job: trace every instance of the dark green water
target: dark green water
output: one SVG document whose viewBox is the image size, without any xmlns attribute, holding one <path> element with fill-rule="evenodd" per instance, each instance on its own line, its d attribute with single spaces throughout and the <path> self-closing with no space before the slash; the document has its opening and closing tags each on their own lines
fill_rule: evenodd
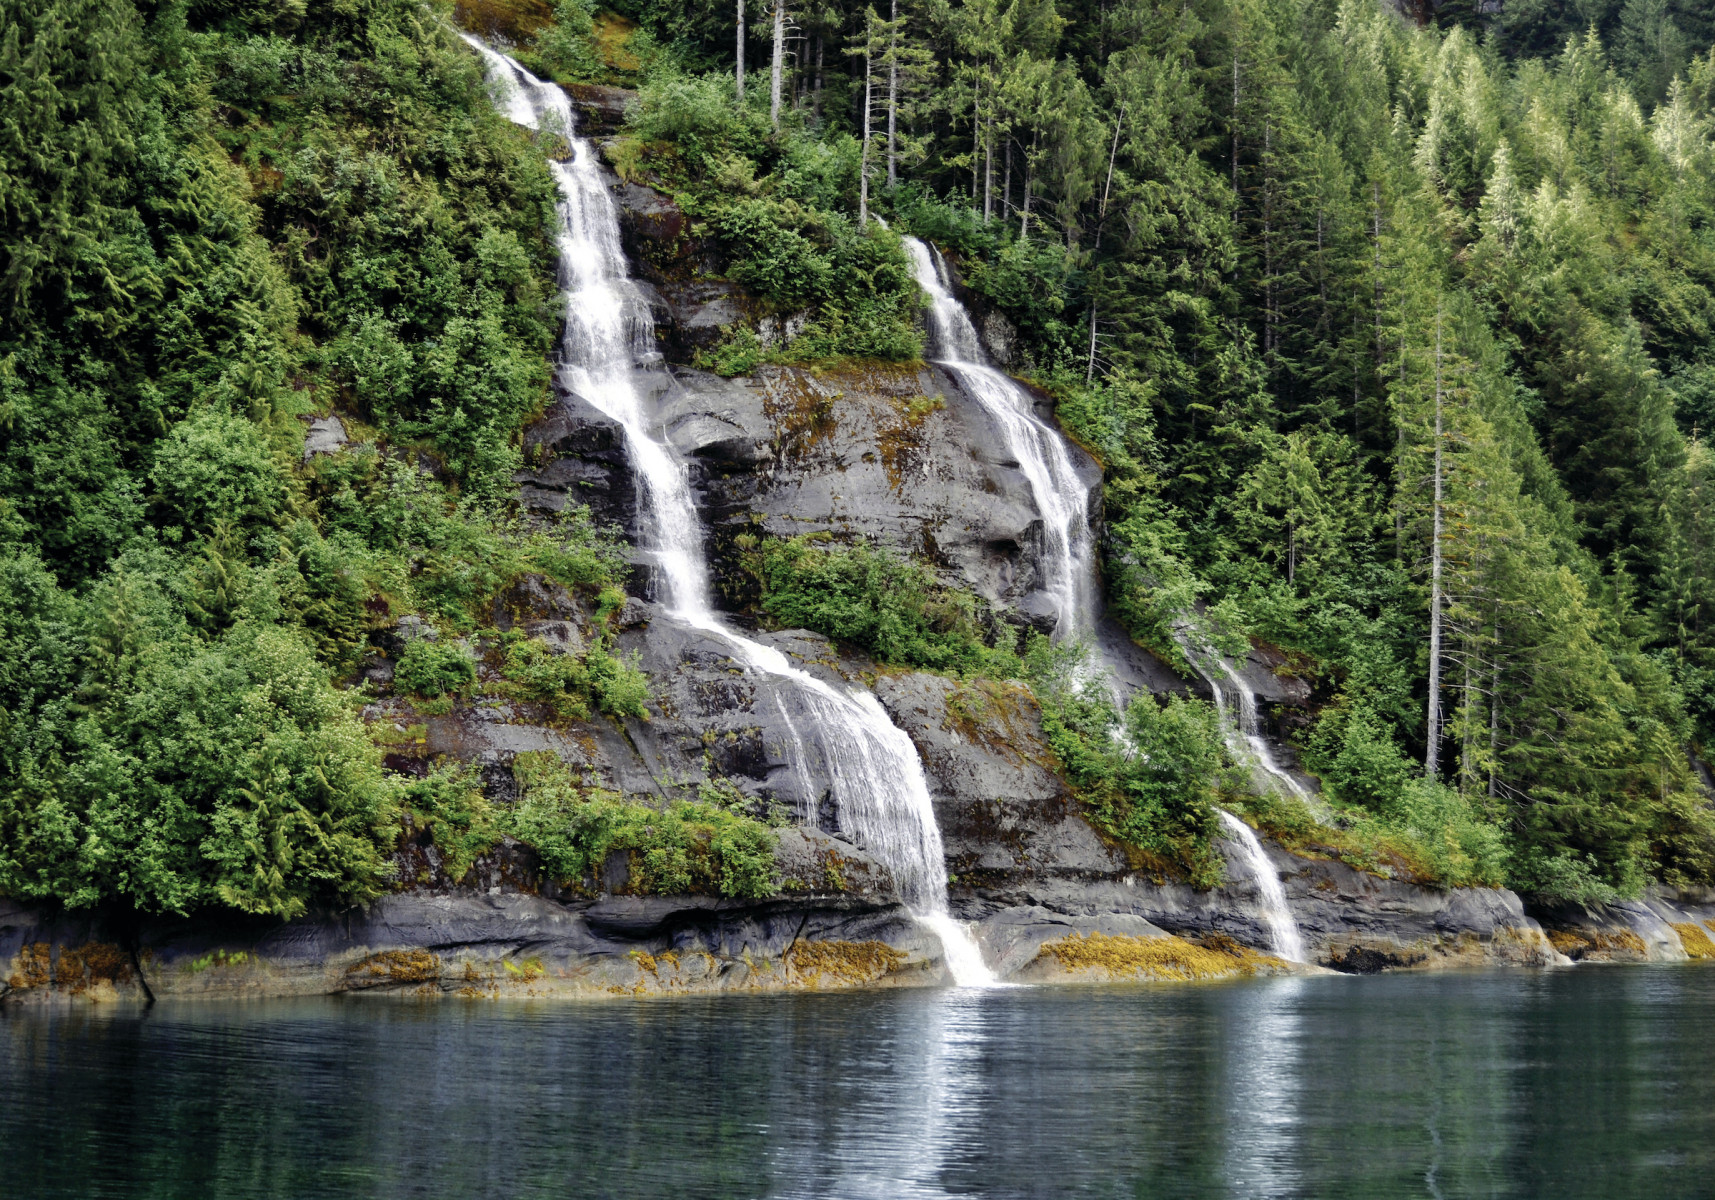
<svg viewBox="0 0 1715 1200">
<path fill-rule="evenodd" d="M 10 1012 L 0 1019 L 0 1196 L 221 1197 L 1106 1197 L 1715 1197 L 1715 969 L 1685 967 L 1255 981 L 1229 986 L 884 993 L 582 1004 L 349 1001 L 170 1007 L 120 1014 Z"/>
</svg>

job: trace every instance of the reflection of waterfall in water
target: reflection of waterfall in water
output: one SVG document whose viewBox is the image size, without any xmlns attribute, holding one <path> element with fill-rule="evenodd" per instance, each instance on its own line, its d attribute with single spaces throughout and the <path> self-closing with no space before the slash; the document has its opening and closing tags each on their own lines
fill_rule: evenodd
<svg viewBox="0 0 1715 1200">
<path fill-rule="evenodd" d="M 930 298 L 930 323 L 938 359 L 996 422 L 1007 446 L 1028 481 L 1044 526 L 1044 588 L 1056 608 L 1055 640 L 1065 640 L 1090 635 L 1100 611 L 1100 590 L 1087 508 L 1088 487 L 1080 480 L 1063 437 L 1036 416 L 1030 395 L 1019 384 L 989 364 L 969 316 L 951 292 L 950 278 L 941 255 L 916 238 L 904 239 L 914 262 L 917 281 Z"/>
<path fill-rule="evenodd" d="M 985 1049 L 994 1036 L 995 994 L 972 990 L 953 990 L 905 1002 L 899 1010 L 885 1014 L 880 1028 L 867 1024 L 851 1029 L 844 1042 L 848 1052 L 822 1066 L 841 1094 L 819 1114 L 813 1106 L 798 1105 L 783 1111 L 765 1175 L 775 1181 L 766 1195 L 779 1200 L 936 1200 L 967 1192 L 949 1190 L 943 1180 L 981 1137 L 992 1090 L 984 1076 Z"/>
<path fill-rule="evenodd" d="M 1275 979 L 1251 991 L 1238 994 L 1228 1027 L 1232 1032 L 1224 1054 L 1227 1064 L 1226 1111 L 1222 1114 L 1226 1147 L 1226 1192 L 1235 1198 L 1296 1197 L 1307 1195 L 1302 1176 L 1303 1136 L 1299 1129 L 1302 1107 L 1303 1008 L 1305 1000 L 1305 979 Z"/>
<path fill-rule="evenodd" d="M 1278 957 L 1294 962 L 1307 961 L 1302 939 L 1289 907 L 1278 872 L 1264 850 L 1255 832 L 1239 818 L 1224 810 L 1216 811 L 1229 836 L 1239 847 L 1245 859 L 1248 871 L 1256 881 L 1264 919 L 1268 926 L 1274 951 Z"/>
<path fill-rule="evenodd" d="M 561 284 L 568 314 L 562 349 L 562 378 L 568 388 L 623 427 L 632 464 L 642 484 L 644 534 L 668 612 L 684 624 L 722 640 L 746 669 L 789 682 L 795 702 L 808 714 L 844 830 L 892 871 L 905 902 L 942 938 L 948 968 L 961 985 L 983 985 L 994 981 L 967 929 L 948 913 L 943 846 L 919 756 L 909 738 L 890 721 L 872 693 L 839 689 L 793 666 L 783 653 L 728 630 L 713 609 L 702 547 L 702 533 L 685 467 L 646 426 L 645 378 L 638 365 L 659 361 L 649 308 L 628 276 L 615 209 L 589 143 L 572 135 L 576 123 L 567 96 L 558 86 L 541 82 L 509 58 L 466 36 L 484 58 L 500 110 L 520 125 L 563 133 L 571 147 L 571 159 L 550 164 L 562 197 L 558 210 Z M 789 720 L 788 764 L 795 776 L 805 777 L 806 748 Z"/>
</svg>

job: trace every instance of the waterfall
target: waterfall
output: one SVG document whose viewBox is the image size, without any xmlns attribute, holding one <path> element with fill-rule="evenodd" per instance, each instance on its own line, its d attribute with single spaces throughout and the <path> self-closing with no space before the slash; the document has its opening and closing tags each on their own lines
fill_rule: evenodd
<svg viewBox="0 0 1715 1200">
<path fill-rule="evenodd" d="M 1028 481 L 1043 521 L 1046 547 L 1044 588 L 1054 603 L 1057 616 L 1056 641 L 1089 635 L 1100 610 L 1100 590 L 1086 503 L 1086 488 L 1079 478 L 1063 438 L 1035 414 L 1031 397 L 1021 386 L 990 364 L 967 313 L 951 292 L 949 273 L 941 256 L 917 238 L 907 236 L 905 243 L 914 263 L 916 280 L 930 299 L 930 326 L 938 362 L 951 372 L 996 423 L 1007 446 Z"/>
<path fill-rule="evenodd" d="M 744 668 L 785 681 L 810 719 L 844 829 L 893 873 L 904 901 L 942 939 L 947 966 L 960 986 L 981 986 L 995 982 L 968 930 L 949 914 L 943 846 L 920 759 L 909 737 L 891 722 L 872 693 L 840 689 L 797 668 L 780 651 L 743 637 L 723 624 L 712 606 L 700 524 L 685 467 L 648 425 L 644 366 L 658 362 L 651 312 L 627 272 L 615 207 L 588 141 L 574 136 L 575 118 L 566 94 L 469 35 L 460 35 L 483 56 L 499 108 L 516 124 L 563 133 L 572 151 L 569 160 L 549 163 L 562 197 L 558 205 L 560 282 L 567 306 L 560 367 L 565 385 L 621 426 L 642 489 L 643 541 L 658 574 L 663 605 L 672 618 L 726 642 Z M 806 749 L 789 719 L 788 763 L 795 775 L 805 778 Z"/>
<path fill-rule="evenodd" d="M 1300 800 L 1320 814 L 1323 805 L 1292 774 L 1276 762 L 1269 742 L 1261 729 L 1257 698 L 1228 659 L 1209 645 L 1193 645 L 1187 632 L 1181 628 L 1175 636 L 1187 659 L 1209 687 L 1228 749 L 1235 761 L 1250 768 L 1253 784 L 1259 792 L 1280 791 Z"/>
<path fill-rule="evenodd" d="M 1229 811 L 1216 810 L 1231 838 L 1239 846 L 1249 872 L 1257 883 L 1265 921 L 1268 925 L 1275 954 L 1282 959 L 1293 962 L 1306 962 L 1306 956 L 1301 936 L 1288 906 L 1279 875 L 1253 830 Z"/>
<path fill-rule="evenodd" d="M 967 312 L 952 294 L 950 277 L 943 256 L 914 236 L 904 240 L 914 263 L 916 280 L 929 298 L 930 327 L 938 359 L 993 418 L 1031 487 L 1046 528 L 1048 589 L 1058 609 L 1056 639 L 1089 634 L 1099 613 L 1100 591 L 1083 491 L 1062 436 L 1038 418 L 1024 389 L 989 363 Z M 1266 791 L 1277 785 L 1309 803 L 1311 798 L 1304 788 L 1276 763 L 1259 726 L 1256 698 L 1229 663 L 1211 649 L 1205 651 L 1228 682 L 1223 687 L 1181 633 L 1181 646 L 1211 688 L 1228 749 L 1236 762 L 1250 764 L 1258 784 Z M 1277 955 L 1295 961 L 1304 961 L 1303 947 L 1278 877 L 1250 827 L 1222 810 L 1223 824 L 1237 841 L 1262 895 Z M 1229 690 L 1238 707 L 1236 722 L 1228 700 Z M 1118 693 L 1110 676 L 1099 681 Z"/>
</svg>

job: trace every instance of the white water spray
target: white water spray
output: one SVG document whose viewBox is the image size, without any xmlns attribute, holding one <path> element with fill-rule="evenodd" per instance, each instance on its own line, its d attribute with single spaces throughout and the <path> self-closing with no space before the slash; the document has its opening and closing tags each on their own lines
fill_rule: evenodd
<svg viewBox="0 0 1715 1200">
<path fill-rule="evenodd" d="M 562 198 L 558 207 L 561 286 L 568 305 L 561 366 L 565 385 L 621 426 L 643 491 L 644 541 L 657 570 L 665 607 L 675 619 L 724 641 L 747 669 L 787 681 L 810 718 L 844 829 L 892 871 L 905 902 L 942 938 L 948 968 L 962 987 L 995 983 L 968 929 L 949 915 L 944 851 L 921 762 L 910 739 L 893 724 L 871 692 L 839 689 L 793 666 L 783 653 L 729 630 L 713 610 L 698 518 L 685 467 L 647 425 L 644 366 L 659 362 L 649 308 L 627 274 L 616 211 L 588 141 L 574 136 L 575 119 L 566 94 L 469 35 L 460 35 L 484 57 L 498 107 L 517 124 L 561 132 L 572 149 L 570 161 L 550 163 Z M 788 765 L 800 779 L 807 777 L 807 749 L 789 719 Z"/>
<path fill-rule="evenodd" d="M 930 323 L 938 362 L 952 372 L 997 424 L 1007 445 L 1029 483 L 1045 526 L 1045 589 L 1057 607 L 1056 641 L 1089 635 L 1100 610 L 1100 589 L 1087 510 L 1087 488 L 1079 478 L 1064 439 L 1034 413 L 1031 396 L 1016 382 L 990 364 L 966 310 L 952 294 L 946 265 L 940 254 L 912 236 L 903 240 L 914 261 L 916 281 L 930 297 Z"/>
<path fill-rule="evenodd" d="M 1235 762 L 1248 766 L 1253 784 L 1261 793 L 1281 789 L 1301 800 L 1320 816 L 1323 806 L 1290 773 L 1275 763 L 1268 740 L 1260 732 L 1256 697 L 1224 656 L 1210 646 L 1193 646 L 1186 630 L 1180 629 L 1175 635 L 1187 658 L 1209 686 L 1227 747 Z M 1218 809 L 1223 825 L 1240 845 L 1249 873 L 1255 878 L 1278 956 L 1294 962 L 1307 962 L 1301 938 L 1278 876 L 1252 829 L 1232 814 Z M 1237 703 L 1236 720 L 1230 702 Z M 1226 680 L 1225 687 L 1216 672 Z"/>
<path fill-rule="evenodd" d="M 1233 814 L 1224 810 L 1217 810 L 1222 823 L 1245 857 L 1248 870 L 1257 883 L 1265 921 L 1268 925 L 1275 954 L 1286 961 L 1306 962 L 1303 942 L 1288 905 L 1279 875 L 1253 830 Z"/>
</svg>

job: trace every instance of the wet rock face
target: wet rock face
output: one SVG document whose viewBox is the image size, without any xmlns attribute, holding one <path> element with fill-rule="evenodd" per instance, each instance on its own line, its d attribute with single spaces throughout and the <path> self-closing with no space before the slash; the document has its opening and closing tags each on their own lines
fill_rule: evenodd
<svg viewBox="0 0 1715 1200">
<path fill-rule="evenodd" d="M 1300 858 L 1264 842 L 1283 879 L 1289 905 L 1313 963 L 1358 974 L 1394 969 L 1503 963 L 1538 966 L 1564 961 L 1514 893 L 1503 890 L 1475 889 L 1437 890 L 1366 875 L 1341 864 Z M 1010 887 L 973 889 L 960 911 L 977 919 L 1032 905 L 1065 915 L 1088 917 L 1120 913 L 1142 918 L 1160 929 L 1187 938 L 1226 935 L 1242 945 L 1269 953 L 1273 943 L 1255 882 L 1245 876 L 1243 864 L 1222 844 L 1228 862 L 1227 885 L 1206 892 L 1130 870 L 1018 880 Z"/>
<path fill-rule="evenodd" d="M 1054 757 L 1042 736 L 1039 711 L 1027 690 L 1014 685 L 984 683 L 968 686 L 936 675 L 917 673 L 878 677 L 875 692 L 893 721 L 911 737 L 922 757 L 946 851 L 952 901 L 960 912 L 994 907 L 984 899 L 1054 881 L 1116 876 L 1126 868 L 1123 856 L 1102 841 L 1081 815 L 1078 804 L 1057 772 Z"/>
<path fill-rule="evenodd" d="M 1529 907 L 1559 951 L 1575 962 L 1672 962 L 1715 957 L 1715 889 L 1657 886 L 1650 888 L 1639 899 L 1589 904 L 1532 902 Z"/>
<path fill-rule="evenodd" d="M 637 482 L 630 465 L 622 427 L 581 398 L 561 389 L 553 409 L 526 431 L 523 443 L 525 468 L 514 476 L 521 504 L 536 511 L 559 512 L 587 505 L 599 525 L 617 525 L 635 537 L 638 508 Z"/>
<path fill-rule="evenodd" d="M 416 892 L 391 895 L 349 915 L 309 917 L 281 925 L 236 921 L 154 921 L 132 932 L 126 946 L 98 918 L 78 922 L 0 907 L 0 966 L 10 966 L 0 997 L 12 1003 L 37 1004 L 387 992 L 423 995 L 591 995 L 804 989 L 943 983 L 939 943 L 895 903 L 856 903 L 812 897 L 778 902 L 735 902 L 702 897 L 650 897 L 567 903 L 521 892 L 465 893 Z"/>
<path fill-rule="evenodd" d="M 623 129 L 628 108 L 636 101 L 637 93 L 631 90 L 604 85 L 575 83 L 562 85 L 570 98 L 576 115 L 578 135 L 590 138 L 612 137 Z"/>
<path fill-rule="evenodd" d="M 661 419 L 675 448 L 689 460 L 710 536 L 711 568 L 727 601 L 742 601 L 748 586 L 733 539 L 741 534 L 785 537 L 826 529 L 845 541 L 861 539 L 927 560 L 948 581 L 1048 627 L 1053 621 L 1037 599 L 1043 565 L 1044 533 L 1030 487 L 991 420 L 948 374 L 935 367 L 874 365 L 819 373 L 790 368 L 761 368 L 750 381 L 729 381 L 680 368 L 673 372 L 680 387 L 662 400 Z M 1088 460 L 1087 504 L 1095 511 L 1100 474 Z"/>
<path fill-rule="evenodd" d="M 1308 702 L 1313 690 L 1309 681 L 1295 673 L 1293 661 L 1284 653 L 1271 645 L 1259 642 L 1251 645 L 1244 659 L 1234 663 L 1235 672 L 1262 702 L 1301 707 Z"/>
<path fill-rule="evenodd" d="M 711 348 L 735 325 L 758 323 L 761 307 L 745 290 L 721 278 L 728 266 L 714 241 L 693 235 L 686 213 L 668 196 L 657 189 L 612 178 L 611 185 L 620 220 L 621 241 L 634 268 L 636 282 L 652 306 L 662 353 L 672 362 L 690 362 L 697 351 Z"/>
</svg>

